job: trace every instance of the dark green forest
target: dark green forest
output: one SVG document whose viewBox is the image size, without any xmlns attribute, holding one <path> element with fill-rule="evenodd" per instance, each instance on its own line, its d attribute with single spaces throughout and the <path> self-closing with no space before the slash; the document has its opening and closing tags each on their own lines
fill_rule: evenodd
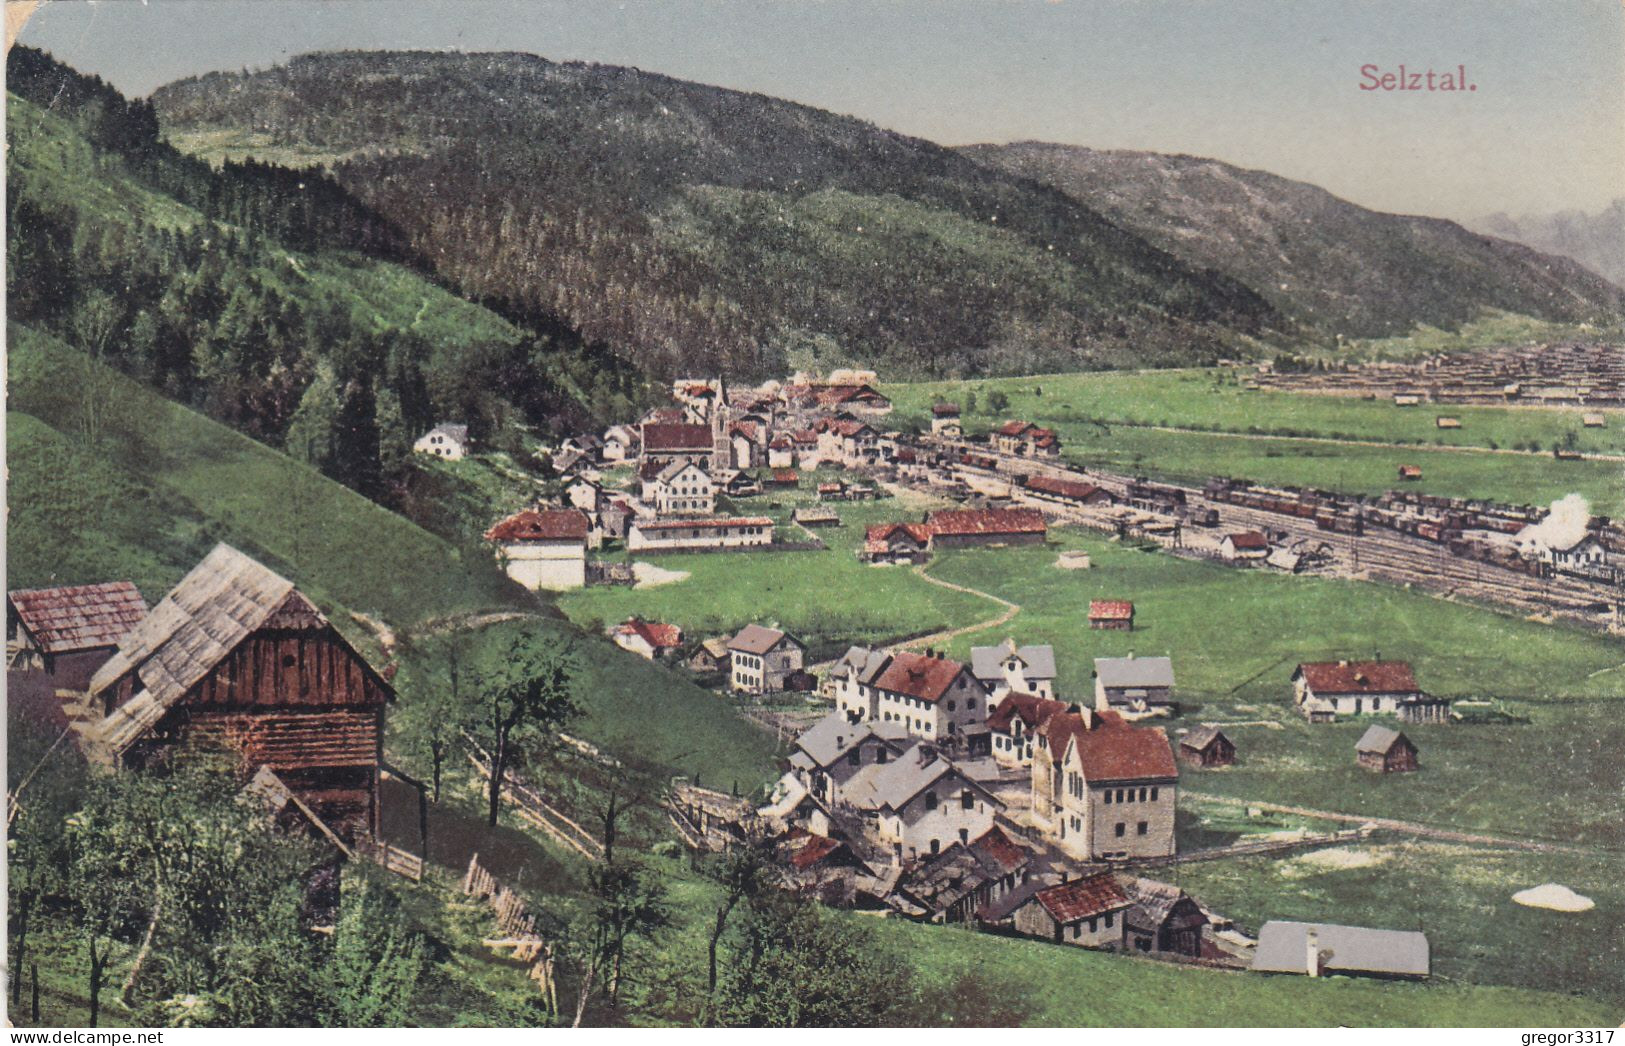
<svg viewBox="0 0 1625 1046">
<path fill-rule="evenodd" d="M 624 416 L 649 397 L 649 386 L 603 349 L 541 312 L 518 325 L 436 287 L 395 228 L 323 173 L 249 161 L 214 168 L 161 142 L 152 107 L 21 46 L 8 62 L 8 290 L 12 320 L 46 329 L 88 353 L 253 437 L 318 465 L 329 475 L 386 504 L 399 504 L 415 482 L 410 442 L 438 420 L 462 420 L 489 446 L 519 451 L 526 431 L 545 436 Z"/>
</svg>

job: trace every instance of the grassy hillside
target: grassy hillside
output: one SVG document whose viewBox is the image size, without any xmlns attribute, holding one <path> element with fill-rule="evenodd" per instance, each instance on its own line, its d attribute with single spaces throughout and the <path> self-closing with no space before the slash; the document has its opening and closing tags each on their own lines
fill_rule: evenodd
<svg viewBox="0 0 1625 1046">
<path fill-rule="evenodd" d="M 771 742 L 735 717 L 727 705 L 677 676 L 623 652 L 597 637 L 581 637 L 547 605 L 508 582 L 483 546 L 458 548 L 304 466 L 100 366 L 45 334 L 13 324 L 8 341 L 10 408 L 16 423 L 10 449 L 12 522 L 8 540 L 9 583 L 16 587 L 130 578 L 154 601 L 218 541 L 227 541 L 289 577 L 329 609 L 337 624 L 365 643 L 367 637 L 346 611 L 361 612 L 397 628 L 482 610 L 520 612 L 545 633 L 581 645 L 583 720 L 574 731 L 630 761 L 673 772 L 719 774 L 748 788 L 772 775 Z M 102 445 L 92 451 L 83 440 L 87 398 L 99 405 Z M 505 630 L 490 629 L 490 642 L 505 642 Z M 662 729 L 649 730 L 652 715 L 662 718 Z"/>
<path fill-rule="evenodd" d="M 1618 323 L 1625 311 L 1625 292 L 1568 258 L 1543 254 L 1522 245 L 1473 233 L 1447 220 L 1377 213 L 1344 201 L 1315 186 L 1202 158 L 1024 142 L 1001 146 L 972 146 L 963 151 L 974 159 L 1054 186 L 1186 261 L 1230 275 L 1253 289 L 1285 314 L 1328 335 L 1363 339 L 1403 334 L 1420 325 L 1453 328 L 1477 318 L 1486 305 L 1551 320 Z"/>
<path fill-rule="evenodd" d="M 340 183 L 405 229 L 419 252 L 466 292 L 519 309 L 546 308 L 657 372 L 721 369 L 738 376 L 778 374 L 786 366 L 862 360 L 916 373 L 981 373 L 1119 365 L 1143 360 L 1207 359 L 1275 325 L 1276 317 L 1253 291 L 1199 266 L 1186 265 L 1060 193 L 976 164 L 947 149 L 809 107 L 617 67 L 550 62 L 527 54 L 350 53 L 311 54 L 251 75 L 212 74 L 167 85 L 152 96 L 169 141 L 211 159 L 257 156 L 328 163 Z"/>
</svg>

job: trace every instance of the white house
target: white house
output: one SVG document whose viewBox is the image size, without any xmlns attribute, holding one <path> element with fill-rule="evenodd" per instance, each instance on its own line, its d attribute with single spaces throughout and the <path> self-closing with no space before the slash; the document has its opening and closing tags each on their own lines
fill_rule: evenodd
<svg viewBox="0 0 1625 1046">
<path fill-rule="evenodd" d="M 867 722 L 855 724 L 839 713 L 831 713 L 800 735 L 789 758 L 790 769 L 800 780 L 810 794 L 826 805 L 832 805 L 845 801 L 845 784 L 861 770 L 870 766 L 894 761 L 911 743 L 900 727 L 879 725 Z"/>
<path fill-rule="evenodd" d="M 629 551 L 679 550 L 705 548 L 741 548 L 764 547 L 772 544 L 775 524 L 769 517 L 734 517 L 736 518 L 651 520 L 635 519 L 628 522 L 626 546 Z"/>
<path fill-rule="evenodd" d="M 929 650 L 923 654 L 905 651 L 896 652 L 873 682 L 873 719 L 885 723 L 901 723 L 911 734 L 926 740 L 951 743 L 966 739 L 966 734 L 986 731 L 987 692 L 966 665 Z"/>
<path fill-rule="evenodd" d="M 991 753 L 997 763 L 1009 767 L 1023 767 L 1032 765 L 1037 730 L 1053 715 L 1066 712 L 1072 707 L 1065 703 L 1025 693 L 1011 692 L 1005 694 L 987 720 L 991 743 Z"/>
<path fill-rule="evenodd" d="M 414 444 L 414 452 L 433 456 L 448 460 L 460 460 L 471 451 L 471 442 L 468 435 L 468 426 L 464 424 L 441 423 L 419 438 Z"/>
<path fill-rule="evenodd" d="M 878 839 L 892 848 L 894 859 L 900 861 L 938 853 L 954 842 L 965 844 L 992 829 L 996 813 L 1006 805 L 930 745 L 915 743 L 895 759 L 862 767 L 843 786 L 840 799 L 868 818 Z"/>
<path fill-rule="evenodd" d="M 878 693 L 874 688 L 875 681 L 891 661 L 891 655 L 880 650 L 859 646 L 851 646 L 829 671 L 828 678 L 838 712 L 852 721 L 874 720 L 878 705 Z"/>
<path fill-rule="evenodd" d="M 1053 647 L 1048 644 L 1017 646 L 1013 639 L 1007 639 L 1003 645 L 971 648 L 971 671 L 989 692 L 989 712 L 1007 693 L 1016 692 L 1053 699 L 1056 672 Z"/>
<path fill-rule="evenodd" d="M 640 446 L 638 432 L 635 428 L 621 423 L 607 428 L 603 435 L 602 457 L 607 462 L 622 462 L 636 457 Z"/>
<path fill-rule="evenodd" d="M 1312 721 L 1332 720 L 1339 716 L 1375 714 L 1394 715 L 1411 722 L 1443 721 L 1448 718 L 1449 701 L 1426 694 L 1418 685 L 1411 664 L 1403 661 L 1342 661 L 1298 664 L 1291 678 L 1294 688 L 1294 701 L 1299 711 Z"/>
<path fill-rule="evenodd" d="M 652 503 L 659 516 L 709 516 L 715 512 L 716 486 L 710 475 L 690 460 L 678 460 L 666 465 L 644 491 L 644 498 Z"/>
<path fill-rule="evenodd" d="M 1136 657 L 1131 653 L 1125 658 L 1096 658 L 1094 662 L 1095 686 L 1095 708 L 1100 711 L 1114 709 L 1135 715 L 1150 712 L 1165 712 L 1173 709 L 1174 674 L 1170 657 Z"/>
<path fill-rule="evenodd" d="M 531 591 L 579 588 L 585 586 L 586 554 L 590 525 L 587 516 L 577 508 L 564 509 L 525 510 L 503 519 L 486 532 L 485 539 L 498 545 L 499 555 L 507 575 Z"/>
<path fill-rule="evenodd" d="M 936 403 L 932 408 L 931 432 L 935 436 L 951 439 L 959 439 L 963 433 L 960 416 L 960 409 L 958 405 L 949 403 Z"/>
<path fill-rule="evenodd" d="M 634 617 L 609 629 L 608 633 L 615 645 L 650 660 L 668 657 L 680 650 L 683 640 L 683 632 L 678 626 L 668 623 L 650 622 Z"/>
<path fill-rule="evenodd" d="M 802 671 L 806 649 L 804 644 L 793 636 L 780 630 L 749 623 L 728 642 L 731 687 L 737 692 L 759 694 L 784 690 L 787 676 Z"/>
<path fill-rule="evenodd" d="M 1173 753 L 1163 729 L 1129 725 L 1118 713 L 1108 711 L 1054 714 L 1038 729 L 1032 767 L 1032 813 L 1035 824 L 1070 855 L 1085 861 L 1170 856 L 1175 852 L 1175 818 L 1178 771 Z"/>
</svg>

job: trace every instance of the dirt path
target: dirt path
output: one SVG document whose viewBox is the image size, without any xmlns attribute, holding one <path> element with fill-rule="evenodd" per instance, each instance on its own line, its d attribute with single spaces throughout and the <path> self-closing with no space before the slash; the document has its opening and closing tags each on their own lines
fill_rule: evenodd
<svg viewBox="0 0 1625 1046">
<path fill-rule="evenodd" d="M 1501 846 L 1538 852 L 1590 853 L 1597 849 L 1543 840 L 1498 836 L 1437 827 L 1393 819 L 1350 814 L 1260 801 L 1220 796 L 1186 790 L 1183 797 L 1230 806 L 1257 808 L 1268 812 L 1285 813 L 1348 823 L 1356 823 L 1414 835 L 1454 842 Z"/>
<path fill-rule="evenodd" d="M 930 646 L 939 645 L 962 635 L 996 628 L 1008 622 L 1022 610 L 1021 606 L 985 592 L 932 577 L 926 572 L 927 564 L 920 564 L 914 568 L 914 573 L 926 582 L 936 586 L 982 598 L 998 604 L 1005 609 L 994 617 L 977 623 L 934 633 L 897 644 L 889 649 L 903 649 L 923 645 Z"/>
</svg>

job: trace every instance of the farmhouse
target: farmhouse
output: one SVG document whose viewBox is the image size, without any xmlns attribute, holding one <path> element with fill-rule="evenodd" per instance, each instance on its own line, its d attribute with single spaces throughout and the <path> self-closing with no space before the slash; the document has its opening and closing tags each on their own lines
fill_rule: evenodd
<svg viewBox="0 0 1625 1046">
<path fill-rule="evenodd" d="M 645 500 L 650 500 L 659 516 L 709 516 L 715 513 L 716 486 L 709 474 L 689 460 L 675 460 L 663 467 L 644 494 Z"/>
<path fill-rule="evenodd" d="M 672 624 L 645 621 L 635 616 L 609 629 L 610 638 L 617 646 L 650 660 L 670 656 L 682 647 L 683 635 L 681 628 Z"/>
<path fill-rule="evenodd" d="M 1060 454 L 1060 442 L 1055 432 L 1024 421 L 1008 421 L 990 435 L 991 444 L 1001 453 L 1029 457 L 1054 457 Z"/>
<path fill-rule="evenodd" d="M 1012 638 L 1008 638 L 1003 645 L 971 648 L 971 671 L 990 694 L 990 705 L 1012 691 L 1053 698 L 1056 673 L 1053 647 L 1049 644 L 1017 646 Z"/>
<path fill-rule="evenodd" d="M 1174 825 L 1178 769 L 1162 729 L 1130 726 L 1115 712 L 1056 713 L 1038 728 L 1032 775 L 1032 811 L 1035 824 L 1068 853 L 1082 860 L 1171 856 L 1175 850 Z"/>
<path fill-rule="evenodd" d="M 1027 545 L 1044 543 L 1047 535 L 1047 528 L 1042 513 L 1033 509 L 986 509 L 982 510 L 938 510 L 927 514 L 926 521 L 931 530 L 931 548 L 942 548 L 997 544 Z"/>
<path fill-rule="evenodd" d="M 891 400 L 867 384 L 859 383 L 810 383 L 788 385 L 784 391 L 786 401 L 792 405 L 807 409 L 815 409 L 833 412 L 846 410 L 870 415 L 881 416 L 892 412 Z"/>
<path fill-rule="evenodd" d="M 147 605 L 134 585 L 126 580 L 79 586 L 13 591 L 7 595 L 7 668 L 39 672 L 51 678 L 57 687 L 81 690 L 117 649 L 119 641 L 147 615 Z"/>
<path fill-rule="evenodd" d="M 1142 953 L 1167 954 L 1196 958 L 1201 956 L 1202 928 L 1208 924 L 1208 916 L 1189 895 L 1173 885 L 1124 874 L 1117 879 L 1133 905 L 1127 912 L 1125 942 L 1130 950 Z"/>
<path fill-rule="evenodd" d="M 932 531 L 928 524 L 910 523 L 881 523 L 866 527 L 864 547 L 859 551 L 859 558 L 868 563 L 922 563 L 928 560 Z"/>
<path fill-rule="evenodd" d="M 873 720 L 878 710 L 878 694 L 873 688 L 876 681 L 891 661 L 891 655 L 883 651 L 860 646 L 851 646 L 831 668 L 828 677 L 833 690 L 837 711 L 852 721 Z"/>
<path fill-rule="evenodd" d="M 1246 531 L 1225 535 L 1220 544 L 1221 557 L 1229 561 L 1262 560 L 1269 556 L 1270 548 L 1269 541 L 1263 533 L 1256 531 Z"/>
<path fill-rule="evenodd" d="M 415 441 L 413 448 L 415 453 L 424 454 L 448 460 L 460 460 L 470 452 L 471 444 L 468 433 L 468 426 L 464 424 L 440 423 Z"/>
<path fill-rule="evenodd" d="M 591 516 L 597 514 L 607 499 L 602 484 L 583 476 L 578 476 L 564 488 L 565 499 L 574 507 Z"/>
<path fill-rule="evenodd" d="M 769 517 L 735 517 L 729 518 L 655 520 L 632 520 L 628 522 L 626 545 L 628 551 L 744 548 L 763 547 L 772 544 L 775 524 Z"/>
<path fill-rule="evenodd" d="M 1119 630 L 1133 630 L 1134 606 L 1131 601 L 1115 600 L 1091 600 L 1088 613 L 1089 628 L 1094 629 Z"/>
<path fill-rule="evenodd" d="M 122 639 L 116 652 L 90 680 L 87 702 L 95 719 L 84 727 L 83 744 L 92 761 L 139 770 L 178 743 L 197 742 L 237 750 L 249 768 L 267 767 L 341 838 L 351 843 L 377 832 L 385 711 L 394 691 L 292 583 L 229 546 L 220 543 Z"/>
<path fill-rule="evenodd" d="M 1206 725 L 1193 730 L 1180 739 L 1178 753 L 1180 760 L 1190 766 L 1208 768 L 1233 765 L 1235 758 L 1235 745 L 1217 726 Z"/>
<path fill-rule="evenodd" d="M 1424 933 L 1327 924 L 1271 921 L 1262 925 L 1250 969 L 1254 972 L 1300 974 L 1315 977 L 1330 974 L 1421 980 L 1429 975 L 1429 945 Z"/>
<path fill-rule="evenodd" d="M 731 687 L 738 692 L 756 694 L 786 690 L 786 678 L 802 670 L 806 648 L 801 641 L 783 631 L 749 623 L 728 642 Z"/>
<path fill-rule="evenodd" d="M 879 457 L 879 433 L 866 423 L 851 418 L 824 419 L 817 424 L 818 438 L 817 450 L 821 460 L 843 462 L 850 465 L 875 464 Z"/>
<path fill-rule="evenodd" d="M 937 403 L 932 408 L 931 435 L 951 439 L 959 439 L 963 434 L 960 418 L 960 409 L 957 404 Z"/>
<path fill-rule="evenodd" d="M 1426 694 L 1417 684 L 1411 664 L 1401 661 L 1377 661 L 1355 662 L 1343 661 L 1299 664 L 1292 676 L 1295 701 L 1300 712 L 1313 721 L 1329 721 L 1340 715 L 1391 714 L 1410 722 L 1443 722 L 1449 717 L 1449 701 Z"/>
<path fill-rule="evenodd" d="M 772 438 L 767 447 L 766 462 L 769 467 L 775 469 L 791 468 L 797 465 L 796 446 L 795 440 L 788 433 L 780 433 Z"/>
<path fill-rule="evenodd" d="M 870 687 L 875 696 L 873 718 L 880 722 L 900 722 L 911 734 L 932 741 L 952 742 L 965 739 L 965 731 L 984 732 L 988 698 L 985 689 L 964 664 L 927 649 L 925 654 L 905 651 L 896 652 Z"/>
<path fill-rule="evenodd" d="M 629 460 L 637 456 L 641 444 L 638 430 L 630 426 L 617 424 L 607 429 L 603 435 L 603 457 L 606 462 L 619 462 Z"/>
<path fill-rule="evenodd" d="M 799 476 L 794 468 L 773 469 L 763 485 L 781 488 L 796 488 L 799 484 Z"/>
<path fill-rule="evenodd" d="M 715 673 L 727 674 L 729 661 L 728 639 L 724 637 L 713 637 L 702 641 L 691 653 L 687 663 L 690 670 L 698 674 L 705 675 Z"/>
<path fill-rule="evenodd" d="M 1007 692 L 989 716 L 987 722 L 991 743 L 991 753 L 999 764 L 1007 766 L 1030 766 L 1033 760 L 1034 738 L 1039 727 L 1053 715 L 1076 710 L 1074 706 L 1032 694 L 1017 692 Z"/>
<path fill-rule="evenodd" d="M 1114 709 L 1132 714 L 1168 710 L 1173 707 L 1174 675 L 1170 657 L 1137 658 L 1131 653 L 1125 658 L 1098 658 L 1094 660 L 1095 691 L 1095 708 L 1100 711 Z"/>
<path fill-rule="evenodd" d="M 1042 475 L 1027 476 L 1022 491 L 1029 499 L 1070 507 L 1092 505 L 1113 504 L 1117 499 L 1110 491 L 1091 483 Z"/>
<path fill-rule="evenodd" d="M 1133 904 L 1111 872 L 1098 872 L 1083 878 L 1036 890 L 1011 911 L 1014 929 L 1022 935 L 1085 947 L 1115 949 L 1123 944 L 1126 913 Z"/>
<path fill-rule="evenodd" d="M 586 579 L 586 551 L 590 528 L 587 516 L 577 508 L 565 509 L 524 510 L 500 521 L 485 533 L 486 540 L 497 544 L 499 557 L 509 577 L 530 590 L 562 590 L 584 587 Z"/>
<path fill-rule="evenodd" d="M 993 827 L 995 815 L 1005 804 L 928 744 L 915 743 L 897 758 L 885 763 L 864 766 L 848 780 L 843 790 L 843 801 L 866 816 L 881 843 L 891 848 L 895 861 L 910 860 L 926 854 L 935 855 L 956 841 L 963 844 L 980 837 Z"/>
<path fill-rule="evenodd" d="M 1378 725 L 1371 725 L 1356 744 L 1357 763 L 1364 768 L 1382 773 L 1409 772 L 1419 769 L 1418 754 L 1416 747 L 1403 733 Z"/>
</svg>

